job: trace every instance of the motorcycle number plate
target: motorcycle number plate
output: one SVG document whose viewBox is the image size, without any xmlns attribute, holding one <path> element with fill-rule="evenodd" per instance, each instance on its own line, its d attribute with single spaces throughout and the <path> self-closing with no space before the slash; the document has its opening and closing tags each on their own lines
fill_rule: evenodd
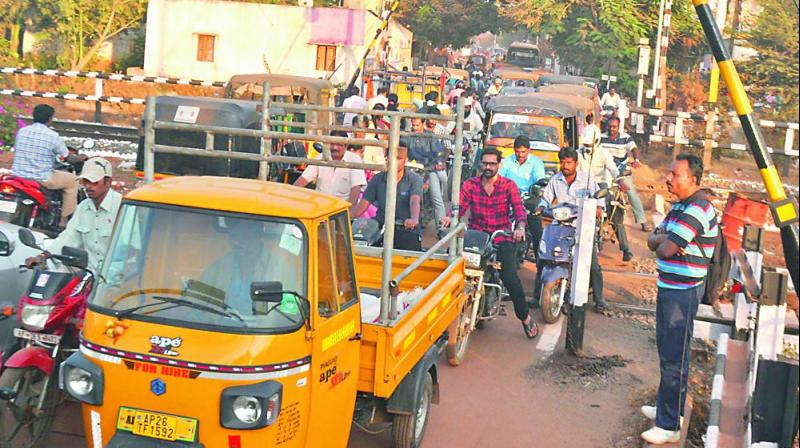
<svg viewBox="0 0 800 448">
<path fill-rule="evenodd" d="M 0 201 L 0 212 L 9 213 L 15 213 L 17 208 L 17 202 L 15 201 Z"/>
<path fill-rule="evenodd" d="M 61 336 L 52 334 L 34 333 L 18 328 L 13 328 L 13 335 L 19 338 L 24 339 L 50 344 L 56 344 L 61 340 Z"/>
</svg>

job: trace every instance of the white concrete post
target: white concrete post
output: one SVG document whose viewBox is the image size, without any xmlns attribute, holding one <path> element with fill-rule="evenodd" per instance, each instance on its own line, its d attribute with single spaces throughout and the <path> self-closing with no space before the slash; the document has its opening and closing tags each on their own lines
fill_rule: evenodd
<svg viewBox="0 0 800 448">
<path fill-rule="evenodd" d="M 573 260 L 571 284 L 571 303 L 573 307 L 584 306 L 588 301 L 590 270 L 595 234 L 597 200 L 592 198 L 585 198 L 580 201 L 579 205 L 578 216 L 575 223 L 576 227 L 576 243 L 574 251 Z"/>
</svg>

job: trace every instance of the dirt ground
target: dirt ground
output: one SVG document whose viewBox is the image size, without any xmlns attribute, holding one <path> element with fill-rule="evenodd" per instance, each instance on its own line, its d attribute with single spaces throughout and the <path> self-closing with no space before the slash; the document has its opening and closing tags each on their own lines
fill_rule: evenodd
<svg viewBox="0 0 800 448">
<path fill-rule="evenodd" d="M 590 357 L 578 360 L 558 350 L 551 355 L 519 348 L 521 331 L 511 312 L 472 341 L 468 363 L 456 370 L 443 365 L 442 392 L 445 401 L 431 416 L 431 428 L 426 435 L 426 447 L 521 446 L 536 446 L 546 440 L 547 446 L 640 447 L 639 433 L 649 426 L 638 413 L 640 404 L 654 401 L 658 372 L 654 335 L 654 315 L 613 310 L 604 316 L 592 315 L 586 318 L 591 337 L 586 341 Z M 620 252 L 610 244 L 599 254 L 605 277 L 605 296 L 611 302 L 648 306 L 655 305 L 655 263 L 645 244 L 646 234 L 629 220 L 627 229 L 635 257 L 631 263 L 622 262 Z M 702 446 L 701 434 L 705 431 L 713 365 L 713 348 L 702 347 L 696 350 L 691 382 L 695 404 L 689 446 Z M 710 169 L 712 186 L 723 193 L 727 189 L 744 187 L 754 197 L 761 195 L 759 174 L 749 156 L 745 158 L 728 158 L 715 162 Z M 663 179 L 671 158 L 664 152 L 652 148 L 643 158 L 646 165 L 633 172 L 646 207 L 655 193 L 669 199 Z M 784 266 L 779 233 L 767 231 L 764 255 L 766 265 Z M 378 447 L 388 445 L 389 435 L 370 436 L 353 428 L 351 447 Z M 120 105 L 108 110 L 134 114 L 114 118 L 109 112 L 106 122 L 133 125 L 139 122 L 140 106 Z M 62 101 L 52 100 L 59 108 L 59 118 L 91 120 L 94 108 L 66 108 Z M 115 188 L 124 193 L 134 188 L 138 181 L 128 167 L 115 172 Z M 0 171 L 10 168 L 13 153 L 0 153 Z M 526 263 L 525 289 L 532 289 L 533 267 Z M 797 189 L 798 173 L 795 167 L 786 181 Z M 121 89 L 113 94 L 130 97 L 142 94 Z M 503 402 L 488 415 L 486 404 Z M 797 295 L 792 295 L 789 305 L 797 311 Z M 81 442 L 62 443 L 58 446 L 78 446 Z M 114 166 L 119 167 L 122 160 L 112 159 Z"/>
</svg>

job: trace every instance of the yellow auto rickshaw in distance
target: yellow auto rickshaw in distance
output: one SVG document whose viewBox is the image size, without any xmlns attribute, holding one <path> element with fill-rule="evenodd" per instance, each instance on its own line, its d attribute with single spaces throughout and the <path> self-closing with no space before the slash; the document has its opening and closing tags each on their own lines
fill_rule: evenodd
<svg viewBox="0 0 800 448">
<path fill-rule="evenodd" d="M 499 149 L 505 158 L 513 154 L 513 140 L 519 136 L 526 136 L 530 141 L 531 153 L 543 161 L 547 171 L 554 172 L 558 169 L 558 153 L 561 148 L 574 146 L 578 139 L 577 119 L 579 112 L 575 106 L 559 99 L 536 93 L 518 96 L 498 96 L 489 101 L 486 111 L 487 115 L 483 146 L 485 148 L 493 147 Z"/>
</svg>

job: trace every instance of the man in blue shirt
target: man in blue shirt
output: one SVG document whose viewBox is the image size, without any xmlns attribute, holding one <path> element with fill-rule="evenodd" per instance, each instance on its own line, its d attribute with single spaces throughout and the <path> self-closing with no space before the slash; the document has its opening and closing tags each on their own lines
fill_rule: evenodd
<svg viewBox="0 0 800 448">
<path fill-rule="evenodd" d="M 33 109 L 33 123 L 19 130 L 16 137 L 15 148 L 15 155 L 12 167 L 12 173 L 17 176 L 38 181 L 44 188 L 62 191 L 62 211 L 59 225 L 63 228 L 76 208 L 79 184 L 76 176 L 70 172 L 54 170 L 55 161 L 62 161 L 73 162 L 65 144 L 58 134 L 50 128 L 55 111 L 50 105 L 40 104 Z"/>
<path fill-rule="evenodd" d="M 514 141 L 514 155 L 504 159 L 498 174 L 513 181 L 517 186 L 521 195 L 525 196 L 533 185 L 540 179 L 545 177 L 545 170 L 543 161 L 537 157 L 530 155 L 530 143 L 528 137 L 524 136 L 517 136 Z M 536 254 L 543 231 L 540 217 L 528 214 L 527 223 L 531 233 L 531 246 Z"/>
</svg>

